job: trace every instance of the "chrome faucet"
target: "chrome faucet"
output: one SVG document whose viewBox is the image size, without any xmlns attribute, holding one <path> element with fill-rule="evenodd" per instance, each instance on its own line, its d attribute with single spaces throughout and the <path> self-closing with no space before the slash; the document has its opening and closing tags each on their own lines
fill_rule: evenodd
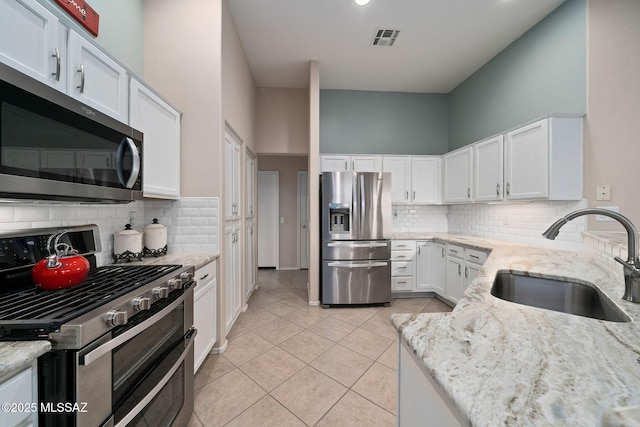
<svg viewBox="0 0 640 427">
<path fill-rule="evenodd" d="M 550 226 L 542 235 L 547 239 L 554 240 L 557 236 L 561 227 L 577 217 L 590 214 L 594 214 L 607 216 L 617 221 L 624 227 L 627 232 L 628 242 L 628 256 L 626 262 L 617 256 L 613 259 L 623 265 L 623 269 L 625 281 L 625 291 L 622 299 L 636 303 L 640 303 L 640 262 L 637 251 L 638 245 L 638 231 L 634 224 L 626 217 L 618 213 L 607 209 L 589 208 L 575 211 L 563 217 Z"/>
</svg>

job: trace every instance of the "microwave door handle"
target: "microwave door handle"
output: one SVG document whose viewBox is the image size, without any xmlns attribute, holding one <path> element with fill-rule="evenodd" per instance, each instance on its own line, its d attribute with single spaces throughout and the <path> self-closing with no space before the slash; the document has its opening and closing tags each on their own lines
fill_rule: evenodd
<svg viewBox="0 0 640 427">
<path fill-rule="evenodd" d="M 116 156 L 116 169 L 119 181 L 126 188 L 132 188 L 138 178 L 140 171 L 140 158 L 138 150 L 135 144 L 131 138 L 125 137 L 119 147 Z M 131 150 L 132 158 L 132 169 L 129 176 L 125 177 L 124 164 L 125 149 Z"/>
</svg>

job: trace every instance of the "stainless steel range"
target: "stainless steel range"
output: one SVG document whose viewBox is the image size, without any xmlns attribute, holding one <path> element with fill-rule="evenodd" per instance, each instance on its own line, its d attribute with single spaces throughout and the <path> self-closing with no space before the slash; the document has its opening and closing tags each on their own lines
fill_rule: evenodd
<svg viewBox="0 0 640 427">
<path fill-rule="evenodd" d="M 48 339 L 54 348 L 38 359 L 38 384 L 39 406 L 58 403 L 85 404 L 86 412 L 39 412 L 40 425 L 51 426 L 155 426 L 186 425 L 193 411 L 193 340 L 196 332 L 193 326 L 193 267 L 176 265 L 116 265 L 96 267 L 95 253 L 101 250 L 97 225 L 70 228 L 62 239 L 90 261 L 91 269 L 83 283 L 65 289 L 46 291 L 37 289 L 31 279 L 31 269 L 35 262 L 47 256 L 46 241 L 57 229 L 41 229 L 0 235 L 0 341 Z"/>
</svg>

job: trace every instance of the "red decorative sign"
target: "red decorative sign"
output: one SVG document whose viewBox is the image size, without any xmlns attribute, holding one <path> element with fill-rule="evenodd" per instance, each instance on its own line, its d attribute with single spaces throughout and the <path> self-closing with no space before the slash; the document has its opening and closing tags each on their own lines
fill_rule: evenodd
<svg viewBox="0 0 640 427">
<path fill-rule="evenodd" d="M 80 0 L 55 0 L 55 2 L 61 6 L 74 18 L 92 34 L 96 37 L 98 35 L 99 21 L 99 14 L 84 1 Z"/>
</svg>

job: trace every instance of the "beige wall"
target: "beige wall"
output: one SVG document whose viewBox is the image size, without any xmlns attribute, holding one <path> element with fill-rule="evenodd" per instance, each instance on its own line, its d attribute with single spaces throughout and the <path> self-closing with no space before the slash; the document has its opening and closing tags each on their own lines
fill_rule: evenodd
<svg viewBox="0 0 640 427">
<path fill-rule="evenodd" d="M 279 216 L 285 218 L 285 223 L 280 225 L 279 236 L 279 269 L 293 269 L 298 268 L 298 200 L 297 177 L 298 171 L 307 171 L 308 167 L 308 160 L 307 156 L 286 156 L 258 155 L 258 171 L 279 171 Z"/>
<path fill-rule="evenodd" d="M 309 154 L 309 100 L 308 89 L 268 88 L 259 88 L 257 95 L 257 120 L 256 124 L 257 146 L 257 153 L 264 154 Z"/>
<path fill-rule="evenodd" d="M 587 0 L 587 113 L 585 125 L 585 195 L 588 199 L 590 207 L 599 206 L 619 206 L 622 214 L 629 217 L 635 224 L 640 224 L 640 198 L 638 194 L 640 179 L 640 3 L 636 0 Z M 596 222 L 592 216 L 589 221 L 589 230 L 623 230 L 618 223 Z M 595 201 L 596 186 L 601 184 L 611 185 L 611 201 Z"/>
<path fill-rule="evenodd" d="M 320 272 L 320 217 L 319 213 L 320 207 L 320 202 L 319 197 L 311 197 L 311 195 L 319 194 L 319 176 L 320 170 L 319 165 L 320 141 L 319 137 L 320 115 L 320 74 L 318 61 L 310 61 L 310 83 L 308 91 L 309 101 L 308 100 L 309 110 L 308 118 L 309 128 L 309 209 L 309 231 L 310 235 L 309 264 L 309 287 L 308 292 L 310 305 L 320 305 L 320 286 L 319 282 Z"/>
<path fill-rule="evenodd" d="M 255 153 L 255 136 L 256 88 L 254 79 L 229 8 L 226 0 L 223 1 L 222 18 L 222 94 L 223 116 L 225 121 L 234 131 L 248 149 Z"/>
<path fill-rule="evenodd" d="M 221 52 L 221 35 L 222 5 L 221 0 L 194 0 L 185 8 L 183 3 L 170 0 L 144 0 L 144 80 L 161 93 L 183 113 L 181 124 L 181 195 L 185 197 L 219 197 L 221 193 L 221 174 L 219 157 L 222 143 Z"/>
</svg>

